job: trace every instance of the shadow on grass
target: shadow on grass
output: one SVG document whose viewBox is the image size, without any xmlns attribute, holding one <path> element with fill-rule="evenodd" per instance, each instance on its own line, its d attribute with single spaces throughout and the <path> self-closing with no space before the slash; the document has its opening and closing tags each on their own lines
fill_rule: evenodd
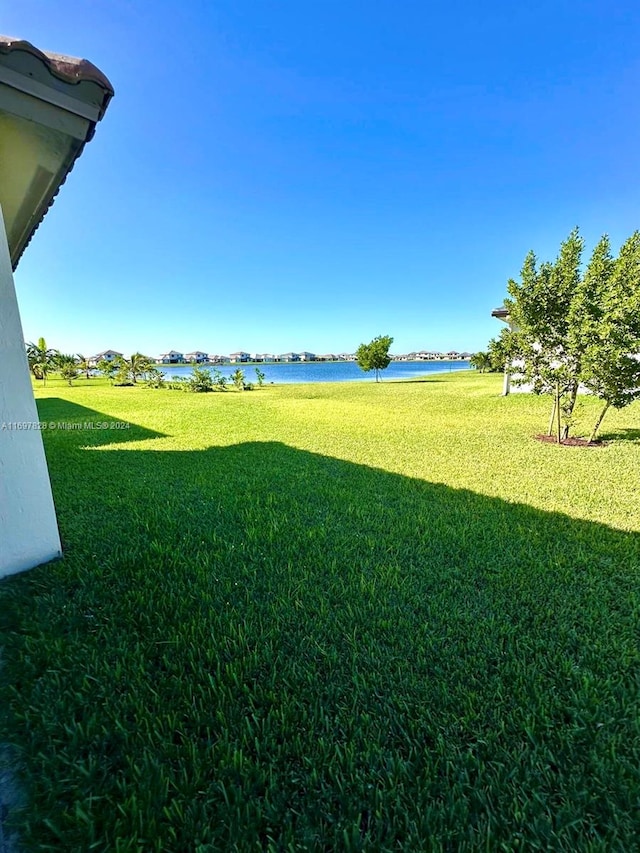
<svg viewBox="0 0 640 853">
<path fill-rule="evenodd" d="M 190 452 L 116 449 L 84 451 L 82 433 L 44 434 L 67 558 L 0 583 L 0 621 L 11 689 L 8 738 L 24 749 L 32 800 L 29 842 L 67 849 L 180 850 L 203 849 L 448 849 L 511 848 L 514 843 L 534 849 L 633 849 L 638 835 L 638 642 L 640 536 L 272 443 L 250 443 Z"/>
<path fill-rule="evenodd" d="M 618 440 L 632 442 L 640 442 L 640 429 L 630 428 L 624 428 L 608 431 L 605 427 L 598 436 L 598 441 L 609 441 Z"/>
<path fill-rule="evenodd" d="M 114 417 L 78 404 L 57 397 L 49 397 L 36 401 L 40 422 L 45 424 L 48 442 L 61 441 L 68 447 L 82 448 L 84 447 L 144 440 L 152 438 L 165 437 L 165 434 L 131 423 L 120 420 Z"/>
</svg>

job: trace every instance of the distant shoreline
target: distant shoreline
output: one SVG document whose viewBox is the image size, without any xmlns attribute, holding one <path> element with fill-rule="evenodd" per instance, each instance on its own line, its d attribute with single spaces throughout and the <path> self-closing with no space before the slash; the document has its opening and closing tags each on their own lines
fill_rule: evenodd
<svg viewBox="0 0 640 853">
<path fill-rule="evenodd" d="M 167 363 L 158 361 L 153 362 L 153 366 L 166 368 L 173 367 L 225 367 L 258 366 L 262 365 L 273 366 L 280 366 L 305 365 L 303 366 L 330 364 L 357 364 L 356 359 L 344 359 L 322 360 L 312 360 L 288 361 L 252 361 L 234 362 L 230 361 L 216 362 L 207 361 L 199 362 L 184 361 Z M 449 359 L 414 359 L 392 358 L 390 363 L 422 364 L 442 363 L 447 364 L 469 364 L 469 358 Z"/>
</svg>

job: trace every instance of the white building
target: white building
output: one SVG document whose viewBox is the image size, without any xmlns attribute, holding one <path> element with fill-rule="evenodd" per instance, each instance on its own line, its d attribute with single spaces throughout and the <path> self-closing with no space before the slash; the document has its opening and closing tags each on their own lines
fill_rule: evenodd
<svg viewBox="0 0 640 853">
<path fill-rule="evenodd" d="M 164 364 L 179 364 L 184 362 L 185 358 L 184 354 L 177 351 L 172 350 L 168 352 L 161 354 L 158 358 L 158 362 Z"/>
<path fill-rule="evenodd" d="M 91 138 L 113 95 L 112 85 L 97 68 L 85 60 L 42 52 L 26 41 L 0 36 L 0 235 L 0 338 L 3 347 L 0 362 L 0 577 L 26 570 L 61 555 L 61 546 L 37 410 L 34 399 L 12 273 L 87 141 Z"/>
</svg>

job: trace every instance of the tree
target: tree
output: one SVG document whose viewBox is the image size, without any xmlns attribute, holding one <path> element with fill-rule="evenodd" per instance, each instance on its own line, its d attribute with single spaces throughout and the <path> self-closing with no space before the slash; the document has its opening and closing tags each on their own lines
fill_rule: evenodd
<svg viewBox="0 0 640 853">
<path fill-rule="evenodd" d="M 90 362 L 90 359 L 79 353 L 77 355 L 77 361 L 78 367 L 80 371 L 84 372 L 86 379 L 90 378 L 93 367 Z"/>
<path fill-rule="evenodd" d="M 231 380 L 239 391 L 243 391 L 245 388 L 245 376 L 243 371 L 239 367 L 231 374 L 230 378 Z"/>
<path fill-rule="evenodd" d="M 118 370 L 118 364 L 114 361 L 106 359 L 100 359 L 95 367 L 113 384 L 115 375 Z"/>
<path fill-rule="evenodd" d="M 513 361 L 517 358 L 522 348 L 519 339 L 518 333 L 511 329 L 503 328 L 498 337 L 489 341 L 487 352 L 490 362 L 492 372 L 500 372 L 511 369 Z"/>
<path fill-rule="evenodd" d="M 553 405 L 549 433 L 556 421 L 558 441 L 567 437 L 580 380 L 581 368 L 581 352 L 576 339 L 571 346 L 569 333 L 572 304 L 581 281 L 580 265 L 584 242 L 575 228 L 561 245 L 559 255 L 554 263 L 544 262 L 538 268 L 536 256 L 532 251 L 528 253 L 521 271 L 521 282 L 510 280 L 508 284 L 509 299 L 504 304 L 519 332 L 511 340 L 511 344 L 517 346 L 516 357 L 522 361 L 521 382 L 530 382 L 535 393 L 553 394 Z"/>
<path fill-rule="evenodd" d="M 606 413 L 610 407 L 623 408 L 640 397 L 640 233 L 636 231 L 623 245 L 616 261 L 611 260 L 608 237 L 603 237 L 596 248 L 585 277 L 585 285 L 579 311 L 575 312 L 575 334 L 583 339 L 583 380 L 586 387 L 596 396 L 603 401 L 604 405 L 592 430 L 590 440 L 594 440 Z"/>
<path fill-rule="evenodd" d="M 55 355 L 54 360 L 55 366 L 63 379 L 67 380 L 69 385 L 72 386 L 72 380 L 78 377 L 79 372 L 75 355 L 59 353 L 59 352 Z"/>
<path fill-rule="evenodd" d="M 471 366 L 473 367 L 481 373 L 492 370 L 492 362 L 488 352 L 481 351 L 472 355 L 469 360 Z"/>
<path fill-rule="evenodd" d="M 58 353 L 56 349 L 48 348 L 45 339 L 41 336 L 36 344 L 32 343 L 27 343 L 27 356 L 30 369 L 36 379 L 41 379 L 46 386 L 46 378 L 48 374 L 55 366 L 55 358 Z"/>
<path fill-rule="evenodd" d="M 623 245 L 617 259 L 612 258 L 609 239 L 605 234 L 598 242 L 583 276 L 580 267 L 583 242 L 576 228 L 563 244 L 556 262 L 538 265 L 533 251 L 528 254 L 522 269 L 520 282 L 510 281 L 508 287 L 510 298 L 504 302 L 517 331 L 503 331 L 499 340 L 490 342 L 489 353 L 492 359 L 512 364 L 515 359 L 523 376 L 519 381 L 530 382 L 537 393 L 551 393 L 554 398 L 548 434 L 553 434 L 555 426 L 558 441 L 566 440 L 573 418 L 580 383 L 605 403 L 590 435 L 593 440 L 609 407 L 622 408 L 640 397 L 640 232 L 635 232 Z"/>
<path fill-rule="evenodd" d="M 151 360 L 147 357 L 136 351 L 129 359 L 119 355 L 114 361 L 116 363 L 117 371 L 115 377 L 115 385 L 133 385 L 137 384 L 137 380 L 144 377 L 151 366 Z"/>
<path fill-rule="evenodd" d="M 369 372 L 375 369 L 375 380 L 379 383 L 379 371 L 387 368 L 392 360 L 389 354 L 389 349 L 394 339 L 389 336 L 376 336 L 369 344 L 361 343 L 356 352 L 356 360 L 360 368 L 365 372 Z"/>
</svg>

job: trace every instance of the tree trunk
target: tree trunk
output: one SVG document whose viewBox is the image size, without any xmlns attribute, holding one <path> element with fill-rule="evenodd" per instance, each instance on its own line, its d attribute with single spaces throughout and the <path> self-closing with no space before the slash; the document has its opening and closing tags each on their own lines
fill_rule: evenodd
<svg viewBox="0 0 640 853">
<path fill-rule="evenodd" d="M 560 388 L 559 383 L 556 383 L 556 400 L 557 422 L 557 440 L 559 445 L 561 442 L 561 428 L 560 405 Z"/>
<path fill-rule="evenodd" d="M 575 405 L 577 397 L 578 387 L 578 383 L 574 383 L 571 391 L 570 404 L 568 408 L 567 417 L 570 418 L 573 412 Z M 566 423 L 563 429 L 562 436 L 563 440 L 567 440 L 569 433 L 569 425 L 570 424 Z"/>
<path fill-rule="evenodd" d="M 595 424 L 589 439 L 590 442 L 594 441 L 596 437 L 597 433 L 607 411 L 610 406 L 610 402 L 606 402 L 606 403 Z"/>
<path fill-rule="evenodd" d="M 553 404 L 551 416 L 549 423 L 548 432 L 548 436 L 551 436 L 553 433 L 553 428 L 555 420 L 556 413 L 557 407 L 557 403 L 555 395 L 553 399 Z"/>
</svg>

